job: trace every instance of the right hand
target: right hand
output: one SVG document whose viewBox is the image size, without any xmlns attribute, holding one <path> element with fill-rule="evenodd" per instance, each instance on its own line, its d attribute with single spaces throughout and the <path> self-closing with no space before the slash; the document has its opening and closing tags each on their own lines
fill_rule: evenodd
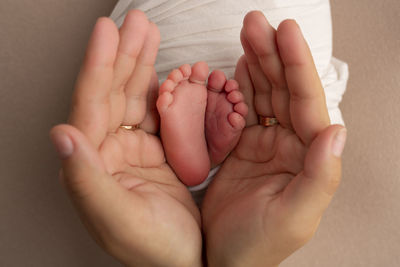
<svg viewBox="0 0 400 267">
<path fill-rule="evenodd" d="M 152 94 L 158 89 L 158 81 L 154 74 L 154 64 L 160 40 L 159 32 L 155 24 L 150 23 L 141 11 L 131 11 L 127 16 L 123 26 L 119 32 L 114 22 L 107 18 L 99 19 L 94 29 L 83 65 L 77 82 L 69 121 L 69 125 L 58 125 L 52 129 L 50 135 L 62 161 L 62 180 L 85 226 L 100 246 L 127 266 L 201 266 L 202 238 L 200 228 L 200 214 L 188 190 L 177 178 L 165 161 L 164 152 L 159 138 L 153 134 L 157 128 L 156 116 L 152 113 L 153 106 L 146 106 L 149 85 L 152 79 Z M 132 131 L 119 128 L 120 125 L 135 125 L 141 123 L 141 129 Z"/>
<path fill-rule="evenodd" d="M 206 240 L 209 266 L 228 267 L 243 266 L 276 266 L 310 239 L 316 231 L 323 213 L 328 206 L 339 184 L 341 175 L 341 155 L 344 144 L 343 127 L 338 125 L 330 125 L 323 89 L 309 49 L 297 24 L 292 21 L 286 21 L 281 24 L 276 32 L 260 12 L 251 12 L 245 17 L 242 33 L 242 43 L 246 54 L 238 63 L 236 77 L 249 104 L 249 114 L 246 127 L 236 148 L 226 160 L 208 189 L 203 204 L 202 211 Z M 258 125 L 257 115 L 277 118 L 281 124 L 269 127 Z"/>
</svg>

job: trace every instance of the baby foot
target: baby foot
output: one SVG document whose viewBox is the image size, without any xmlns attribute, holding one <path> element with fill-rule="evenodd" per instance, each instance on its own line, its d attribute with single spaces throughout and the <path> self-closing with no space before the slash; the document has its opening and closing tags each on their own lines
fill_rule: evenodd
<svg viewBox="0 0 400 267">
<path fill-rule="evenodd" d="M 183 183 L 188 186 L 194 186 L 202 183 L 207 176 L 210 169 L 210 159 L 208 154 L 204 128 L 205 113 L 207 102 L 207 89 L 205 85 L 209 70 L 207 64 L 203 62 L 198 62 L 192 68 L 188 65 L 184 65 L 170 73 L 166 81 L 161 85 L 157 102 L 157 107 L 160 115 L 161 123 L 160 132 L 167 160 Z"/>
<path fill-rule="evenodd" d="M 206 111 L 205 128 L 209 155 L 212 167 L 221 163 L 233 149 L 239 141 L 242 131 L 246 124 L 245 119 L 248 112 L 248 107 L 244 102 L 244 95 L 238 90 L 239 86 L 237 82 L 233 80 L 227 80 L 223 72 L 218 70 L 211 73 L 208 80 L 208 99 Z"/>
</svg>

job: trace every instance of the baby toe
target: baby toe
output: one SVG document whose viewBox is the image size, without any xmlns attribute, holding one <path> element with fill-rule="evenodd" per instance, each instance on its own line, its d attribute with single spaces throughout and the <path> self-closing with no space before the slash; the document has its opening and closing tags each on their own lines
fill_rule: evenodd
<svg viewBox="0 0 400 267">
<path fill-rule="evenodd" d="M 172 93 L 174 90 L 176 86 L 176 83 L 173 81 L 169 79 L 165 80 L 167 81 L 164 81 L 160 87 L 159 91 L 159 95 L 161 95 L 167 92 L 170 93 Z"/>
<path fill-rule="evenodd" d="M 238 104 L 236 103 L 242 102 L 244 101 L 244 97 L 242 93 L 240 91 L 236 90 L 234 90 L 227 94 L 227 100 L 233 104 Z"/>
<path fill-rule="evenodd" d="M 237 81 L 232 79 L 227 81 L 225 87 L 225 91 L 228 93 L 238 90 L 239 90 L 239 85 Z"/>
<path fill-rule="evenodd" d="M 230 124 L 234 130 L 242 130 L 245 126 L 246 123 L 244 117 L 238 113 L 234 112 L 230 114 L 229 113 L 228 120 Z"/>
<path fill-rule="evenodd" d="M 192 72 L 189 78 L 190 81 L 194 83 L 203 84 L 205 84 L 207 78 L 209 73 L 209 69 L 207 63 L 203 62 L 198 62 L 194 64 L 192 68 Z"/>
<path fill-rule="evenodd" d="M 181 70 L 179 69 L 175 69 L 169 74 L 167 79 L 171 80 L 177 84 L 181 82 L 184 78 L 184 76 Z"/>
<path fill-rule="evenodd" d="M 210 75 L 208 78 L 208 87 L 207 85 L 208 90 L 218 93 L 222 91 L 224 88 L 227 81 L 225 74 L 225 73 L 219 70 L 214 70 Z"/>
<path fill-rule="evenodd" d="M 167 92 L 166 92 L 162 94 L 158 97 L 156 104 L 158 111 L 161 116 L 166 112 L 171 104 L 172 104 L 173 100 L 173 96 L 171 93 Z"/>
<path fill-rule="evenodd" d="M 188 79 L 192 72 L 192 69 L 190 65 L 189 64 L 185 64 L 183 65 L 182 65 L 179 69 L 183 75 L 184 80 L 185 79 Z"/>
<path fill-rule="evenodd" d="M 237 104 L 235 104 L 233 108 L 235 112 L 242 116 L 243 118 L 247 116 L 248 114 L 248 108 L 247 104 L 243 103 L 245 102 L 241 102 Z"/>
</svg>

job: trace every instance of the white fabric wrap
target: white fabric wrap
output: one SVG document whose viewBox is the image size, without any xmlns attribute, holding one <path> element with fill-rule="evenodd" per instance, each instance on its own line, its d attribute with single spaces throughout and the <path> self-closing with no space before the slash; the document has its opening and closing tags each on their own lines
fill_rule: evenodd
<svg viewBox="0 0 400 267">
<path fill-rule="evenodd" d="M 262 10 L 272 26 L 277 27 L 281 21 L 288 18 L 295 19 L 300 26 L 311 49 L 317 69 L 322 81 L 325 91 L 329 113 L 332 123 L 343 124 L 343 120 L 338 106 L 345 90 L 348 77 L 348 69 L 346 64 L 332 57 L 332 30 L 329 0 L 248 0 L 244 1 L 228 0 L 120 0 L 110 16 L 120 27 L 127 12 L 131 9 L 139 9 L 145 12 L 151 21 L 157 24 L 160 30 L 162 39 L 156 64 L 156 68 L 160 81 L 163 81 L 171 70 L 185 63 L 192 64 L 198 61 L 206 61 L 212 69 L 220 69 L 226 72 L 229 78 L 233 76 L 237 60 L 243 53 L 240 41 L 240 32 L 245 14 L 252 10 Z"/>
<path fill-rule="evenodd" d="M 161 83 L 172 69 L 176 68 L 185 63 L 192 64 L 198 61 L 206 61 L 209 65 L 211 70 L 220 69 L 224 71 L 229 78 L 233 77 L 236 62 L 243 53 L 240 41 L 240 33 L 244 16 L 250 10 L 261 10 L 273 26 L 277 27 L 281 21 L 289 18 L 295 19 L 300 26 L 312 52 L 316 66 L 324 87 L 330 116 L 332 123 L 344 124 L 341 113 L 338 106 L 341 101 L 345 90 L 348 77 L 348 68 L 346 64 L 332 56 L 332 26 L 329 0 L 248 0 L 244 1 L 234 0 L 120 0 L 110 16 L 120 27 L 129 9 L 139 9 L 146 13 L 149 19 L 158 25 L 161 33 L 161 44 L 155 68 Z M 203 189 L 211 179 L 207 179 L 203 186 L 198 187 Z"/>
</svg>

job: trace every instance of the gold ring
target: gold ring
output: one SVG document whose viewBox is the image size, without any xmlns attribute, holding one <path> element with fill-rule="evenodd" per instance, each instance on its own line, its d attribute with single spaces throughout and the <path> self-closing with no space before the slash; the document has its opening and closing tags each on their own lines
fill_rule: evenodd
<svg viewBox="0 0 400 267">
<path fill-rule="evenodd" d="M 136 125 L 121 125 L 119 128 L 127 130 L 135 131 L 134 130 L 140 129 L 140 125 L 138 124 Z"/>
<path fill-rule="evenodd" d="M 276 119 L 278 118 L 272 117 L 266 117 L 259 115 L 259 124 L 263 126 L 268 127 L 273 126 L 279 124 L 278 120 Z"/>
</svg>

